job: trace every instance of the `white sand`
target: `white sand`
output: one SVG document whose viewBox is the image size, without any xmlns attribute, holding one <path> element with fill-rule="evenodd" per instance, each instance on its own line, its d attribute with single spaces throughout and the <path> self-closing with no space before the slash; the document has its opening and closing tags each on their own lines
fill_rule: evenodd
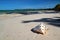
<svg viewBox="0 0 60 40">
<path fill-rule="evenodd" d="M 45 23 L 46 27 L 50 28 L 49 29 L 46 35 L 37 34 L 32 32 L 31 29 L 40 23 L 41 22 L 32 22 L 26 23 L 22 23 L 22 21 L 32 20 L 44 18 L 50 18 L 59 17 L 60 15 L 60 14 L 41 14 L 27 15 L 22 15 L 18 14 L 17 16 L 13 16 L 11 15 L 15 15 L 17 14 L 13 14 L 4 16 L 3 15 L 1 16 L 0 14 L 0 40 L 60 40 L 60 27 L 51 25 L 46 22 L 42 22 Z M 7 16 L 7 17 L 6 18 L 6 16 Z"/>
</svg>

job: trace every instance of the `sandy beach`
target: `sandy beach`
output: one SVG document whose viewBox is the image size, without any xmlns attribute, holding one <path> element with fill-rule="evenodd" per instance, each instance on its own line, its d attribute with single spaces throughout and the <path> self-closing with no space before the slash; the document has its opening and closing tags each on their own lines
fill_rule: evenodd
<svg viewBox="0 0 60 40">
<path fill-rule="evenodd" d="M 43 13 L 41 14 L 35 14 L 29 15 L 15 14 L 1 14 L 0 17 L 0 40 L 60 40 L 60 21 L 56 22 L 56 20 L 60 18 L 60 13 L 54 13 L 56 14 L 52 13 L 51 14 L 49 13 L 45 14 L 47 13 Z M 47 28 L 48 26 L 48 30 L 49 29 L 45 35 L 38 34 L 31 31 L 31 29 L 35 27 L 36 26 L 41 23 L 42 21 L 44 23 Z"/>
</svg>

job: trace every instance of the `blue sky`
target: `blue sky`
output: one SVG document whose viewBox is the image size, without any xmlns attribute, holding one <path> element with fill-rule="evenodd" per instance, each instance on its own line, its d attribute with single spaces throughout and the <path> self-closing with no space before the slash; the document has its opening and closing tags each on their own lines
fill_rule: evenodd
<svg viewBox="0 0 60 40">
<path fill-rule="evenodd" d="M 34 9 L 41 8 L 53 8 L 56 4 L 60 4 L 60 0 L 0 0 L 0 10 L 8 10 L 13 9 L 11 10 L 16 9 L 25 9 L 28 8 L 26 9 L 32 8 L 36 8 Z"/>
</svg>

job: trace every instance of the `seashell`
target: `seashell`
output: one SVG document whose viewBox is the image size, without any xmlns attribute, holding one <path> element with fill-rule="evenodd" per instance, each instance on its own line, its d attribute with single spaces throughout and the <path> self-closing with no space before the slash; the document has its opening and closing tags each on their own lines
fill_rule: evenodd
<svg viewBox="0 0 60 40">
<path fill-rule="evenodd" d="M 46 34 L 46 29 L 47 29 L 45 25 L 42 23 L 40 23 L 40 24 L 33 28 L 32 31 L 39 34 Z"/>
</svg>

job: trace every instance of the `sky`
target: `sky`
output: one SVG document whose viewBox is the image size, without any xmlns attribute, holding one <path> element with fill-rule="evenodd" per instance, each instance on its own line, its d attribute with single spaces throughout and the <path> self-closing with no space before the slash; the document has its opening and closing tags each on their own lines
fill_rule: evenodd
<svg viewBox="0 0 60 40">
<path fill-rule="evenodd" d="M 21 9 L 31 9 L 29 8 L 34 9 L 41 9 L 48 8 L 52 8 L 56 6 L 58 4 L 60 4 L 60 0 L 0 0 L 0 10 L 8 10 Z"/>
</svg>

